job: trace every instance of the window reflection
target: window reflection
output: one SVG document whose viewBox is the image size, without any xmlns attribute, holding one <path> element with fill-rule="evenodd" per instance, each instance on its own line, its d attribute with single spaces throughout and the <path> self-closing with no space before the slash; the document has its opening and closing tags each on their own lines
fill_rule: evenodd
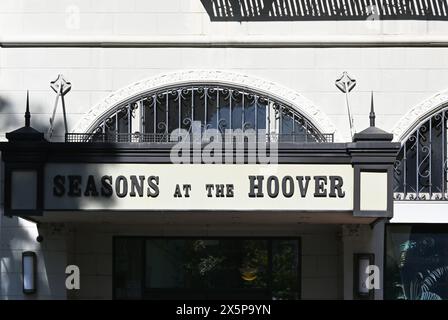
<svg viewBox="0 0 448 320">
<path fill-rule="evenodd" d="M 386 250 L 385 299 L 428 300 L 443 300 L 448 299 L 448 226 L 438 225 L 388 225 L 386 229 Z"/>
<path fill-rule="evenodd" d="M 299 243 L 297 239 L 235 239 L 231 238 L 221 239 L 175 239 L 137 238 L 140 242 L 132 252 L 140 252 L 140 257 L 128 255 L 129 250 L 126 238 L 116 238 L 116 246 L 115 263 L 121 263 L 114 274 L 115 284 L 115 296 L 120 299 L 135 298 L 162 299 L 299 299 Z M 136 295 L 137 289 L 128 293 L 126 289 L 140 277 L 143 288 L 140 292 L 140 296 Z M 135 272 L 137 266 L 141 266 L 142 272 Z M 128 256 L 133 260 L 125 261 Z"/>
</svg>

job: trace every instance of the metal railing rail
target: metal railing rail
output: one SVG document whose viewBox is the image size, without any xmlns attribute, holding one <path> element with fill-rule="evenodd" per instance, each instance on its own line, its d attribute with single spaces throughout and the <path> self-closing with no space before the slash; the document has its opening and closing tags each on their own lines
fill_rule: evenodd
<svg viewBox="0 0 448 320">
<path fill-rule="evenodd" d="M 70 143 L 125 143 L 123 142 L 132 143 L 174 143 L 182 140 L 182 136 L 178 137 L 174 137 L 164 133 L 120 133 L 116 134 L 96 133 L 67 133 L 65 136 L 65 142 Z M 260 136 L 256 136 L 257 141 L 264 140 L 267 142 L 294 143 L 334 143 L 334 134 L 321 134 L 316 138 L 316 134 L 274 134 L 272 133 Z M 244 136 L 238 137 L 233 136 L 234 140 L 243 139 Z M 221 135 L 222 141 L 225 141 L 225 135 Z"/>
</svg>

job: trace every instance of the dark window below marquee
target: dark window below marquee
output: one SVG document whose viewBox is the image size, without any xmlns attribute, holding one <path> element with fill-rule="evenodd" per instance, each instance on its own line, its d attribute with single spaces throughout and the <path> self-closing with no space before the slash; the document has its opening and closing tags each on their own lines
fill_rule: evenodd
<svg viewBox="0 0 448 320">
<path fill-rule="evenodd" d="M 117 237 L 114 241 L 114 298 L 119 299 L 282 299 L 300 299 L 300 244 L 298 239 L 225 238 L 163 238 Z"/>
</svg>

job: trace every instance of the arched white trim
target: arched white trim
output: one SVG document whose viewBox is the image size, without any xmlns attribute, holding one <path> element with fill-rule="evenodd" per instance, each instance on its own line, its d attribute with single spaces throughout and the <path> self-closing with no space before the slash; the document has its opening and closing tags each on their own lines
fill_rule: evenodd
<svg viewBox="0 0 448 320">
<path fill-rule="evenodd" d="M 315 104 L 298 93 L 281 85 L 258 78 L 233 72 L 210 70 L 187 70 L 161 75 L 150 78 L 134 83 L 111 94 L 88 111 L 77 124 L 73 130 L 73 132 L 83 133 L 92 131 L 97 121 L 118 105 L 122 104 L 136 96 L 152 91 L 175 85 L 185 85 L 195 83 L 213 83 L 227 85 L 233 85 L 254 90 L 278 100 L 292 107 L 304 116 L 322 133 L 335 133 L 334 141 L 340 141 L 336 128 L 332 122 Z"/>
<path fill-rule="evenodd" d="M 444 107 L 448 104 L 448 89 L 438 93 L 428 99 L 425 100 L 414 107 L 405 115 L 401 118 L 392 131 L 394 135 L 394 141 L 401 142 L 406 141 L 408 136 L 413 132 L 417 125 L 421 123 L 426 119 Z"/>
</svg>

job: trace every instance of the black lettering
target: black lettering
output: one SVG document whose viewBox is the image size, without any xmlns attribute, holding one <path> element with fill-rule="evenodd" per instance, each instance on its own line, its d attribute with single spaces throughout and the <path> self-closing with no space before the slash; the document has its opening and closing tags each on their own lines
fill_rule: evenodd
<svg viewBox="0 0 448 320">
<path fill-rule="evenodd" d="M 184 184 L 183 187 L 185 193 L 185 197 L 188 198 L 190 197 L 189 192 L 191 189 L 191 185 L 189 184 Z"/>
<path fill-rule="evenodd" d="M 282 192 L 284 196 L 284 197 L 289 198 L 293 196 L 294 192 L 294 181 L 292 177 L 290 176 L 285 176 L 282 180 Z"/>
<path fill-rule="evenodd" d="M 331 197 L 335 198 L 336 196 L 340 198 L 344 198 L 345 196 L 345 191 L 342 190 L 343 182 L 343 178 L 339 176 L 330 176 L 330 190 L 329 197 Z M 337 190 L 337 195 L 336 193 Z"/>
<path fill-rule="evenodd" d="M 224 184 L 217 184 L 216 187 L 216 197 L 224 197 L 225 195 L 225 188 Z"/>
<path fill-rule="evenodd" d="M 93 196 L 95 197 L 99 195 L 95 182 L 94 176 L 93 175 L 89 175 L 88 177 L 87 184 L 84 194 L 84 196 Z"/>
<path fill-rule="evenodd" d="M 327 181 L 327 177 L 325 176 L 316 176 L 314 177 L 315 183 L 315 190 L 314 197 L 326 197 L 327 195 L 327 191 L 325 187 L 326 187 Z"/>
<path fill-rule="evenodd" d="M 234 185 L 232 184 L 227 184 L 226 187 L 226 197 L 234 197 Z"/>
<path fill-rule="evenodd" d="M 268 196 L 272 198 L 276 198 L 278 196 L 279 192 L 279 181 L 277 177 L 275 176 L 270 176 L 267 180 L 267 190 Z"/>
<path fill-rule="evenodd" d="M 207 196 L 208 197 L 212 197 L 212 195 L 213 197 L 212 192 L 214 188 L 214 185 L 212 184 L 206 184 Z"/>
<path fill-rule="evenodd" d="M 131 185 L 131 189 L 130 196 L 133 197 L 134 197 L 138 194 L 139 197 L 143 197 L 144 184 L 145 176 L 141 175 L 140 175 L 137 180 L 137 176 L 133 175 L 131 175 L 130 178 Z"/>
<path fill-rule="evenodd" d="M 69 187 L 68 196 L 75 197 L 80 197 L 82 192 L 80 186 L 80 185 L 82 181 L 82 177 L 79 175 L 69 175 L 68 177 L 69 183 Z"/>
<path fill-rule="evenodd" d="M 177 198 L 181 198 L 182 196 L 181 190 L 179 184 L 176 184 L 175 192 L 174 193 L 174 197 Z"/>
<path fill-rule="evenodd" d="M 248 195 L 252 198 L 257 197 L 264 197 L 264 195 L 262 189 L 262 185 L 264 178 L 264 176 L 249 176 L 250 184 L 250 191 Z M 255 193 L 255 190 L 257 190 L 257 193 Z M 257 183 L 254 182 L 257 181 Z"/>
<path fill-rule="evenodd" d="M 149 187 L 147 189 L 147 196 L 152 197 L 157 197 L 159 194 L 159 185 L 158 187 L 159 181 L 159 176 L 150 176 L 148 179 L 148 183 Z"/>
<path fill-rule="evenodd" d="M 305 198 L 308 190 L 310 179 L 311 179 L 310 176 L 296 176 L 296 178 L 298 182 L 300 193 L 302 198 Z M 303 180 L 305 179 L 305 184 L 304 184 Z"/>
<path fill-rule="evenodd" d="M 101 181 L 101 186 L 102 184 L 101 191 L 101 195 L 107 197 L 111 197 L 113 193 L 112 182 L 112 176 L 102 176 Z"/>
<path fill-rule="evenodd" d="M 55 196 L 62 197 L 65 193 L 65 177 L 66 176 L 56 175 L 53 180 L 53 195 Z"/>
<path fill-rule="evenodd" d="M 118 176 L 115 182 L 115 191 L 118 197 L 121 198 L 126 197 L 126 196 L 128 193 L 128 183 L 126 177 L 119 175 L 121 176 Z"/>
</svg>

